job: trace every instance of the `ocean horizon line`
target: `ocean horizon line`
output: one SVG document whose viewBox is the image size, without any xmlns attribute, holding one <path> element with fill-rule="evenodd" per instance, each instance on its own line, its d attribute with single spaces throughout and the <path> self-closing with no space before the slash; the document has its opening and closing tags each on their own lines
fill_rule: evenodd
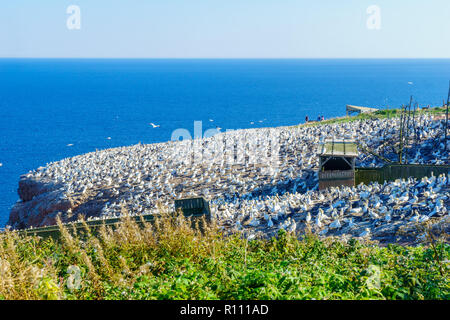
<svg viewBox="0 0 450 320">
<path fill-rule="evenodd" d="M 382 61 L 391 60 L 450 60 L 450 57 L 378 57 L 305 57 L 0 57 L 0 60 L 310 60 L 367 60 L 384 60 Z"/>
</svg>

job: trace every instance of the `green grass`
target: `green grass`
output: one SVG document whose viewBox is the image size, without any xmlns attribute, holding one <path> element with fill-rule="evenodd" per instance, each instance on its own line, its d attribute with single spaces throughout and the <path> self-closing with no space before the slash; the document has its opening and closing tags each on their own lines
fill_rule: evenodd
<svg viewBox="0 0 450 320">
<path fill-rule="evenodd" d="M 348 299 L 450 299 L 448 258 L 450 254 L 450 247 L 443 242 L 435 242 L 429 247 L 403 247 L 396 245 L 385 247 L 351 241 L 347 243 L 336 240 L 321 240 L 310 234 L 299 240 L 290 234 L 281 231 L 275 239 L 248 241 L 236 235 L 227 237 L 223 236 L 217 226 L 213 225 L 200 231 L 191 228 L 183 216 L 173 217 L 163 215 L 152 224 L 146 223 L 141 228 L 131 219 L 124 219 L 115 232 L 103 226 L 97 236 L 86 236 L 82 239 L 72 235 L 60 224 L 62 240 L 45 239 L 29 236 L 25 237 L 12 232 L 0 233 L 0 299 Z M 80 284 L 74 288 L 70 283 Z"/>
<path fill-rule="evenodd" d="M 314 126 L 328 124 L 335 124 L 340 123 L 351 122 L 361 120 L 367 120 L 380 119 L 400 117 L 400 109 L 382 109 L 384 110 L 379 110 L 372 113 L 361 113 L 357 115 L 353 116 L 349 116 L 334 118 L 318 122 L 311 122 L 303 124 L 297 126 Z M 440 114 L 446 112 L 446 107 L 434 107 L 432 108 L 419 110 L 416 114 Z"/>
</svg>

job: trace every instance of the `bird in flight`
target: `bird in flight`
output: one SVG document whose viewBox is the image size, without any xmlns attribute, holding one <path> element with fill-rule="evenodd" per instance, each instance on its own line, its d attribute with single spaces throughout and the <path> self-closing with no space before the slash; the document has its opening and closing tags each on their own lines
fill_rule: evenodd
<svg viewBox="0 0 450 320">
<path fill-rule="evenodd" d="M 150 125 L 154 128 L 160 127 L 160 125 L 157 125 L 153 123 L 150 123 Z"/>
</svg>

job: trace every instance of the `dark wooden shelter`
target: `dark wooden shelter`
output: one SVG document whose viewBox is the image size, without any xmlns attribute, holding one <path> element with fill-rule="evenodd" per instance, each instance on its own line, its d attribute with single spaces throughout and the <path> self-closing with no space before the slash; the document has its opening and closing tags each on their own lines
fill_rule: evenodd
<svg viewBox="0 0 450 320">
<path fill-rule="evenodd" d="M 327 139 L 319 147 L 318 153 L 319 159 L 319 170 L 318 174 L 319 178 L 319 191 L 333 186 L 355 186 L 355 160 L 358 155 L 356 143 L 352 140 L 338 139 Z"/>
<path fill-rule="evenodd" d="M 202 197 L 192 198 L 181 199 L 175 200 L 175 210 L 181 210 L 186 217 L 191 216 L 195 217 L 205 215 L 207 219 L 210 219 L 210 211 L 209 202 Z"/>
</svg>

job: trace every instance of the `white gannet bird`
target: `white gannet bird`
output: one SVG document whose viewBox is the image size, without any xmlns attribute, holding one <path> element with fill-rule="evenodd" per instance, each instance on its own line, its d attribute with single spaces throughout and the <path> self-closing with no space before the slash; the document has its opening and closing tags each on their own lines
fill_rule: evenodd
<svg viewBox="0 0 450 320">
<path fill-rule="evenodd" d="M 157 128 L 161 126 L 159 125 L 157 125 L 151 122 L 151 123 L 148 124 L 151 125 L 153 128 Z"/>
<path fill-rule="evenodd" d="M 260 221 L 258 219 L 254 218 L 253 218 L 249 224 L 250 226 L 255 227 L 259 226 L 260 225 Z"/>
<path fill-rule="evenodd" d="M 309 224 L 311 221 L 311 217 L 310 212 L 308 212 L 305 219 L 307 224 Z"/>
<path fill-rule="evenodd" d="M 370 230 L 369 228 L 365 228 L 365 230 L 359 234 L 359 237 L 366 237 L 370 235 Z"/>
<path fill-rule="evenodd" d="M 351 228 L 356 224 L 354 223 L 352 218 L 349 218 L 348 221 L 348 227 Z"/>
<path fill-rule="evenodd" d="M 420 218 L 420 216 L 417 211 L 416 212 L 415 210 L 413 216 L 408 220 L 411 222 L 418 222 Z"/>
<path fill-rule="evenodd" d="M 334 220 L 331 224 L 330 222 L 329 228 L 332 229 L 339 229 L 341 227 L 341 223 L 340 223 L 339 219 Z"/>
<path fill-rule="evenodd" d="M 439 199 L 434 206 L 433 210 L 428 214 L 428 217 L 431 217 L 435 215 L 436 214 L 443 214 L 447 213 L 447 209 L 443 204 L 443 203 L 442 199 Z"/>
<path fill-rule="evenodd" d="M 330 204 L 329 208 L 324 212 L 327 213 L 327 214 L 333 212 L 334 209 L 332 205 Z"/>
<path fill-rule="evenodd" d="M 361 192 L 360 195 L 361 199 L 366 199 L 370 196 L 370 192 Z"/>
<path fill-rule="evenodd" d="M 321 220 L 325 220 L 330 219 L 330 217 L 326 215 L 322 209 L 320 207 L 318 210 L 318 218 Z"/>
<path fill-rule="evenodd" d="M 315 223 L 318 228 L 321 228 L 322 226 L 321 220 L 319 214 L 318 214 L 316 218 Z"/>
<path fill-rule="evenodd" d="M 360 207 L 355 207 L 357 208 L 352 208 L 350 211 L 351 214 L 359 214 L 364 210 Z"/>
<path fill-rule="evenodd" d="M 384 219 L 385 221 L 389 223 L 392 219 L 390 212 L 389 211 L 385 214 Z"/>
<path fill-rule="evenodd" d="M 369 216 L 374 220 L 379 219 L 379 217 L 373 210 L 369 210 Z"/>
<path fill-rule="evenodd" d="M 290 232 L 294 232 L 296 231 L 297 223 L 296 224 L 295 220 L 292 219 L 290 225 L 287 227 L 287 231 Z"/>
<path fill-rule="evenodd" d="M 369 201 L 367 200 L 365 200 L 363 206 L 362 212 L 365 214 L 368 212 L 369 208 Z"/>
<path fill-rule="evenodd" d="M 282 223 L 280 224 L 279 229 L 284 229 L 286 230 L 290 224 L 291 222 L 289 217 L 288 219 L 287 219 Z"/>
<path fill-rule="evenodd" d="M 408 192 L 405 192 L 402 196 L 396 199 L 397 200 L 397 204 L 401 204 L 407 202 L 409 200 L 409 196 Z"/>
<path fill-rule="evenodd" d="M 415 195 L 414 194 L 413 198 L 408 201 L 409 204 L 412 205 L 418 204 L 419 200 L 417 196 Z"/>
</svg>

